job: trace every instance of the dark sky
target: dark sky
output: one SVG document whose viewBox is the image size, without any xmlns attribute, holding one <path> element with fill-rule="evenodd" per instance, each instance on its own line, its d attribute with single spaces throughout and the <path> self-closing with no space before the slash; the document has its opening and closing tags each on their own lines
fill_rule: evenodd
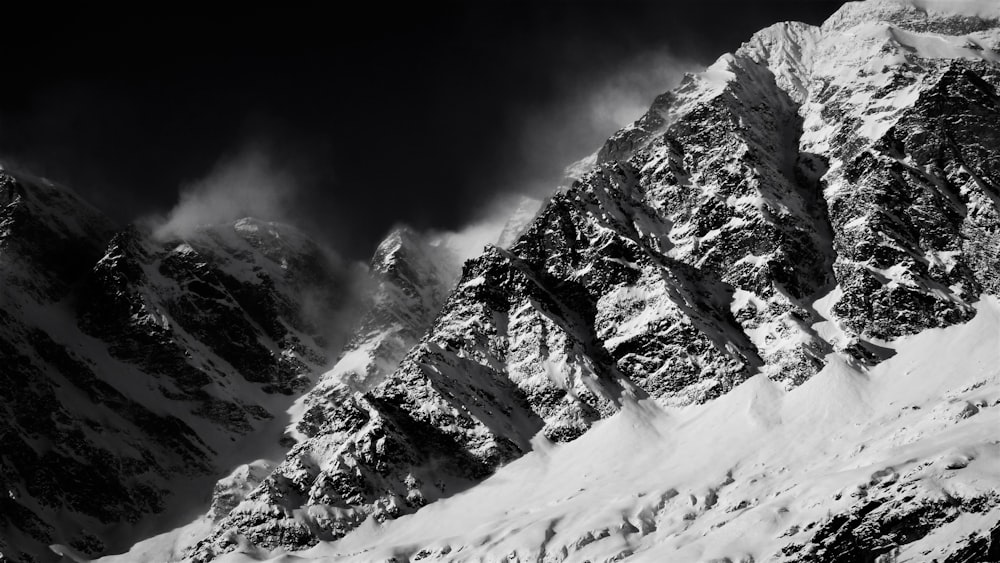
<svg viewBox="0 0 1000 563">
<path fill-rule="evenodd" d="M 596 115 L 620 97 L 647 102 L 684 70 L 704 65 L 737 46 L 759 28 L 784 19 L 819 23 L 842 2 L 821 0 L 713 0 L 505 2 L 471 0 L 467 2 L 366 3 L 367 8 L 310 11 L 280 4 L 223 13 L 167 10 L 144 15 L 83 11 L 33 15 L 14 26 L 9 17 L 1 36 L 3 84 L 0 88 L 0 157 L 69 185 L 120 222 L 170 210 L 177 202 L 179 188 L 207 175 L 218 162 L 253 146 L 299 186 L 284 218 L 313 232 L 349 256 L 363 259 L 392 224 L 403 221 L 420 228 L 457 228 L 477 215 L 499 192 L 535 192 L 555 181 L 566 164 L 591 152 L 615 129 L 618 116 Z"/>
</svg>

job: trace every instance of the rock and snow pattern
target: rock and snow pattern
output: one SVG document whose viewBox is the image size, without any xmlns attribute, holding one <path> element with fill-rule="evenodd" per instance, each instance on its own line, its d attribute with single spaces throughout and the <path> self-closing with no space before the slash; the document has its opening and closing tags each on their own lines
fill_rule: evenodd
<svg viewBox="0 0 1000 563">
<path fill-rule="evenodd" d="M 969 323 L 902 338 L 894 344 L 895 356 L 871 369 L 844 358 L 832 359 L 818 374 L 789 392 L 760 373 L 713 402 L 679 408 L 665 407 L 650 399 L 626 402 L 621 411 L 570 443 L 536 442 L 535 449 L 470 490 L 380 526 L 371 520 L 338 542 L 324 542 L 294 556 L 307 561 L 673 561 L 814 561 L 818 562 L 897 561 L 995 561 L 1000 517 L 1000 444 L 996 438 L 1000 418 L 1000 301 L 990 296 L 979 303 L 977 313 Z M 218 559 L 226 563 L 249 563 L 259 558 L 233 554 Z"/>
<path fill-rule="evenodd" d="M 291 227 L 250 219 L 208 227 L 186 240 L 158 240 L 134 226 L 115 233 L 111 222 L 67 189 L 42 180 L 4 172 L 0 179 L 0 254 L 3 282 L 0 292 L 0 397 L 4 415 L 0 424 L 0 551 L 5 561 L 45 561 L 59 559 L 49 545 L 61 546 L 56 551 L 89 556 L 128 549 L 135 537 L 158 531 L 201 506 L 201 496 L 248 451 L 280 456 L 281 428 L 273 428 L 293 399 L 329 364 L 327 339 L 336 338 L 322 323 L 345 307 L 340 294 L 348 276 L 317 246 Z"/>
<path fill-rule="evenodd" d="M 402 227 L 389 234 L 371 261 L 367 292 L 343 346 L 326 342 L 301 304 L 327 302 L 327 315 L 348 315 L 336 296 L 344 283 L 305 237 L 287 227 L 250 220 L 207 228 L 189 240 L 157 241 L 133 228 L 110 237 L 96 212 L 76 204 L 72 220 L 27 213 L 23 181 L 0 185 L 7 204 L 0 225 L 5 280 L 1 344 L 36 385 L 16 400 L 53 405 L 97 405 L 116 413 L 55 412 L 41 425 L 22 412 L 7 413 L 0 479 L 11 490 L 0 519 L 0 550 L 29 561 L 47 541 L 89 555 L 118 550 L 113 525 L 163 510 L 172 473 L 211 475 L 215 463 L 279 412 L 289 415 L 273 437 L 287 448 L 273 462 L 249 459 L 216 485 L 202 517 L 183 529 L 146 541 L 112 561 L 743 561 L 829 562 L 833 561 L 1000 561 L 1000 6 L 871 0 L 848 3 L 822 25 L 776 23 L 654 101 L 648 112 L 566 173 L 570 181 L 540 205 L 522 205 L 497 243 L 463 265 L 447 245 Z M 34 465 L 69 467 L 88 451 L 111 465 L 115 497 L 90 505 L 68 475 L 29 481 L 24 472 Z M 25 228 L 85 242 L 92 259 L 67 274 L 33 255 L 16 232 Z M 101 378 L 110 362 L 130 369 L 123 380 Z M 140 428 L 133 442 L 113 434 L 124 425 Z M 322 372 L 330 350 L 341 350 L 333 367 Z M 74 402 L 60 395 L 72 391 L 90 398 Z M 69 205 L 63 194 L 45 209 Z"/>
<path fill-rule="evenodd" d="M 572 184 L 550 198 L 515 242 L 471 260 L 428 331 L 392 374 L 338 402 L 328 425 L 305 451 L 296 447 L 271 476 L 189 553 L 198 562 L 236 551 L 255 555 L 312 548 L 301 556 L 335 560 L 612 560 L 616 559 L 854 561 L 908 554 L 914 559 L 975 560 L 997 551 L 996 362 L 1000 343 L 992 298 L 1000 281 L 1000 71 L 1000 22 L 995 18 L 937 11 L 888 0 L 848 4 L 822 26 L 777 23 L 655 101 L 646 115 L 611 138 Z M 969 347 L 943 347 L 933 362 L 917 352 L 945 334 L 969 334 Z M 435 522 L 454 520 L 454 528 L 437 529 Z"/>
</svg>

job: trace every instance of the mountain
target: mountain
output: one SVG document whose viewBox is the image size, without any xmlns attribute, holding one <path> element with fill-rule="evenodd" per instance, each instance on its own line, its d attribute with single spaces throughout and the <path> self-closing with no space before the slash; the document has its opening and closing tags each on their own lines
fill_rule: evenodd
<svg viewBox="0 0 1000 563">
<path fill-rule="evenodd" d="M 1000 24 L 996 18 L 941 12 L 887 0 L 847 4 L 822 26 L 778 23 L 657 99 L 641 119 L 613 135 L 570 187 L 555 194 L 509 248 L 493 247 L 469 262 L 430 328 L 392 373 L 337 399 L 329 417 L 189 553 L 192 561 L 208 561 L 234 550 L 252 554 L 320 547 L 310 553 L 364 560 L 381 549 L 400 559 L 462 559 L 474 551 L 484 558 L 563 560 L 585 547 L 610 561 L 694 540 L 730 537 L 725 512 L 781 515 L 790 510 L 755 495 L 794 488 L 813 503 L 798 525 L 774 531 L 785 539 L 738 547 L 712 560 L 856 561 L 891 555 L 902 546 L 933 545 L 936 532 L 954 527 L 975 530 L 940 555 L 956 560 L 995 552 L 997 510 L 995 446 L 984 429 L 996 418 L 997 358 L 988 335 L 953 364 L 954 378 L 917 370 L 921 337 L 973 321 L 980 330 L 996 330 L 988 318 L 1000 278 L 999 74 Z M 436 530 L 429 520 L 420 537 L 398 536 L 400 544 L 387 544 L 372 529 L 396 530 L 448 506 L 460 512 L 485 494 L 479 483 L 502 468 L 492 482 L 547 458 L 580 462 L 584 442 L 621 459 L 720 437 L 718 448 L 664 460 L 704 474 L 695 491 L 671 485 L 633 518 L 615 509 L 614 492 L 648 494 L 622 469 L 621 481 L 577 482 L 589 512 L 621 519 L 615 527 L 598 527 L 568 543 L 550 545 L 568 511 L 523 528 L 498 515 L 504 534 Z M 794 473 L 775 460 L 848 455 L 851 438 L 858 448 L 878 448 L 854 461 Z M 529 504 L 511 510 L 569 509 L 572 491 L 565 497 L 510 495 Z M 828 451 L 816 435 L 795 432 L 814 423 L 844 430 Z M 774 458 L 729 457 L 736 436 Z M 823 468 L 858 483 L 857 493 L 846 494 L 824 480 Z M 897 441 L 847 432 L 854 426 L 896 432 Z M 746 433 L 735 424 L 749 410 L 752 423 L 779 430 Z M 657 545 L 622 541 L 661 528 Z M 899 460 L 896 447 L 907 440 L 923 445 Z M 965 448 L 942 462 L 951 436 Z M 636 461 L 637 467 L 656 472 L 655 458 Z M 898 381 L 900 369 L 912 371 L 914 382 Z M 687 413 L 702 413 L 699 423 L 683 424 Z M 947 471 L 975 467 L 956 480 Z"/>
<path fill-rule="evenodd" d="M 667 411 L 645 401 L 627 402 L 621 411 L 572 442 L 556 445 L 536 440 L 534 451 L 502 468 L 473 489 L 382 525 L 367 522 L 338 542 L 326 542 L 287 557 L 307 561 L 389 561 L 394 560 L 531 561 L 996 561 L 997 550 L 997 403 L 996 338 L 1000 331 L 1000 301 L 990 296 L 977 305 L 977 314 L 970 323 L 926 331 L 897 343 L 896 355 L 870 370 L 836 359 L 805 383 L 787 392 L 760 373 L 719 399 L 681 410 Z M 241 563 L 260 559 L 231 554 L 218 560 Z"/>
<path fill-rule="evenodd" d="M 69 189 L 21 172 L 0 171 L 0 482 L 0 559 L 14 561 L 79 560 L 112 553 L 104 561 L 419 560 L 596 561 L 1000 561 L 1000 409 L 1000 4 L 870 0 L 847 3 L 822 26 L 776 23 L 654 100 L 648 112 L 566 171 L 566 180 L 547 201 L 522 200 L 495 242 L 468 262 L 464 235 L 393 229 L 364 269 L 345 263 L 291 226 L 248 218 L 169 235 L 140 224 L 121 229 Z"/>
<path fill-rule="evenodd" d="M 327 353 L 342 336 L 328 322 L 347 311 L 349 274 L 321 248 L 291 227 L 249 219 L 204 228 L 183 239 L 157 240 L 138 226 L 116 231 L 111 222 L 68 189 L 24 174 L 5 172 L 0 177 L 0 255 L 3 263 L 0 310 L 0 369 L 3 415 L 0 425 L 0 481 L 5 494 L 0 502 L 0 552 L 9 561 L 45 561 L 59 558 L 50 548 L 89 555 L 128 548 L 133 540 L 175 524 L 203 501 L 201 491 L 230 470 L 231 460 L 247 453 L 246 439 L 258 444 L 248 449 L 280 453 L 281 420 L 287 407 L 328 363 Z"/>
<path fill-rule="evenodd" d="M 339 420 L 338 404 L 352 393 L 373 386 L 396 368 L 405 354 L 429 327 L 448 292 L 460 273 L 461 259 L 456 252 L 452 234 L 427 234 L 402 226 L 391 231 L 376 250 L 364 278 L 354 280 L 353 299 L 358 301 L 349 317 L 353 322 L 343 323 L 347 334 L 354 335 L 342 346 L 339 360 L 288 408 L 280 444 L 290 448 L 289 459 L 307 463 L 312 456 L 321 455 L 328 427 Z M 261 483 L 270 480 L 284 450 L 267 452 L 267 457 L 253 459 L 252 449 L 232 458 L 243 462 L 214 484 L 206 513 L 185 525 L 141 541 L 122 554 L 107 556 L 101 561 L 159 561 L 180 559 L 187 548 L 211 530 L 211 526 L 234 511 Z"/>
</svg>

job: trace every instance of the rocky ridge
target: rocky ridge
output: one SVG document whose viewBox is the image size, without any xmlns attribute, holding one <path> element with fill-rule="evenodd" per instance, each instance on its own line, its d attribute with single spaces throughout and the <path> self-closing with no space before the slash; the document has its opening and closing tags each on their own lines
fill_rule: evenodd
<svg viewBox="0 0 1000 563">
<path fill-rule="evenodd" d="M 341 357 L 331 370 L 325 373 L 316 385 L 302 400 L 303 413 L 296 423 L 296 431 L 302 440 L 324 433 L 325 426 L 340 423 L 336 407 L 354 393 L 363 393 L 378 385 L 385 376 L 393 372 L 407 352 L 415 345 L 430 326 L 456 279 L 460 268 L 459 258 L 445 245 L 405 226 L 394 229 L 377 248 L 369 266 L 369 281 L 362 316 L 350 331 L 352 338 L 344 347 Z"/>
<path fill-rule="evenodd" d="M 0 427 L 0 485 L 4 491 L 0 516 L 0 553 L 9 561 L 58 560 L 50 545 L 86 556 L 126 548 L 130 539 L 190 508 L 189 483 L 210 483 L 227 465 L 240 440 L 265 431 L 293 393 L 300 393 L 327 362 L 328 339 L 339 337 L 323 324 L 343 309 L 347 275 L 313 243 L 290 227 L 248 219 L 204 229 L 182 240 L 159 241 L 135 226 L 116 233 L 111 222 L 66 188 L 22 174 L 5 172 L 0 178 L 0 256 L 3 260 L 0 311 L 0 353 L 4 417 Z M 308 302 L 315 311 L 307 314 L 302 305 Z"/>
<path fill-rule="evenodd" d="M 612 137 L 599 152 L 594 168 L 550 200 L 510 250 L 493 247 L 469 263 L 428 333 L 385 381 L 343 399 L 308 460 L 292 454 L 191 553 L 194 560 L 208 560 L 246 541 L 263 549 L 297 549 L 343 536 L 369 516 L 384 521 L 467 487 L 533 448 L 533 440 L 570 441 L 632 399 L 652 398 L 666 407 L 711 401 L 759 372 L 788 390 L 810 379 L 835 353 L 870 367 L 890 356 L 892 339 L 969 320 L 979 296 L 996 290 L 1000 174 L 995 166 L 1000 115 L 997 93 L 998 21 L 938 13 L 887 1 L 849 4 L 819 28 L 788 22 L 761 31 L 735 52 L 656 99 L 647 115 Z"/>
</svg>

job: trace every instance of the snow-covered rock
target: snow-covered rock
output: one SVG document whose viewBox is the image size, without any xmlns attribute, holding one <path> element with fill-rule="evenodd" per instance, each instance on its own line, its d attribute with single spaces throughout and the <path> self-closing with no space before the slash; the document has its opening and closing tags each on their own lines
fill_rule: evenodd
<svg viewBox="0 0 1000 563">
<path fill-rule="evenodd" d="M 396 369 L 405 355 L 429 328 L 460 273 L 460 259 L 442 242 L 403 226 L 393 230 L 378 247 L 370 263 L 368 288 L 364 301 L 362 318 L 349 330 L 352 336 L 334 367 L 323 375 L 316 386 L 300 402 L 301 413 L 291 433 L 302 440 L 321 434 L 325 425 L 341 423 L 336 411 L 337 405 L 354 393 L 363 393 L 373 388 Z"/>
<path fill-rule="evenodd" d="M 0 271 L 0 291 L 6 306 L 17 307 L 21 299 L 26 298 L 34 302 L 51 302 L 64 297 L 73 283 L 94 264 L 114 228 L 110 220 L 71 191 L 40 178 L 35 178 L 23 173 L 11 173 L 0 168 L 0 253 L 3 262 Z"/>
<path fill-rule="evenodd" d="M 460 259 L 439 236 L 424 235 L 404 226 L 394 229 L 378 247 L 371 261 L 363 315 L 352 329 L 353 335 L 335 366 L 322 375 L 315 387 L 295 403 L 293 422 L 287 434 L 297 442 L 285 459 L 244 502 L 232 510 L 226 522 L 238 522 L 250 528 L 260 519 L 261 491 L 270 491 L 284 511 L 296 509 L 299 495 L 328 496 L 330 485 L 318 477 L 322 469 L 313 461 L 330 458 L 330 450 L 338 448 L 345 428 L 363 422 L 368 413 L 356 408 L 353 398 L 379 386 L 387 376 L 394 372 L 406 354 L 431 326 L 450 290 L 461 273 Z M 308 537 L 301 526 L 292 521 L 253 530 L 255 543 L 275 545 Z M 353 522 L 354 515 L 349 513 L 326 518 L 344 517 Z"/>
<path fill-rule="evenodd" d="M 323 323 L 342 311 L 346 272 L 305 237 L 292 228 L 249 219 L 204 229 L 187 240 L 159 241 L 133 226 L 115 234 L 111 222 L 66 188 L 18 174 L 5 173 L 1 179 L 2 214 L 0 312 L 0 403 L 4 415 L 0 421 L 0 488 L 0 553 L 10 561 L 46 561 L 60 558 L 48 545 L 85 556 L 126 549 L 132 542 L 188 516 L 215 480 L 251 451 L 280 456 L 280 428 L 271 432 L 296 392 L 302 392 L 327 363 L 328 340 L 339 337 Z"/>
<path fill-rule="evenodd" d="M 932 330 L 896 341 L 894 357 L 871 369 L 836 356 L 808 382 L 788 392 L 761 374 L 749 379 L 716 401 L 683 408 L 665 407 L 650 399 L 633 402 L 573 442 L 562 444 L 535 443 L 537 448 L 475 487 L 391 522 L 368 522 L 338 542 L 325 542 L 293 556 L 304 561 L 586 561 L 877 561 L 991 561 L 995 558 L 1000 517 L 1000 451 L 995 434 L 1000 418 L 1000 301 L 990 296 L 978 303 L 976 316 L 967 324 Z M 218 559 L 226 563 L 267 560 L 233 555 Z"/>
<path fill-rule="evenodd" d="M 998 204 L 1000 108 L 997 95 L 997 20 L 943 13 L 885 0 L 846 6 L 821 27 L 777 23 L 655 101 L 647 114 L 609 139 L 572 185 L 553 196 L 510 248 L 491 248 L 469 263 L 430 330 L 392 373 L 372 387 L 338 401 L 319 450 L 293 451 L 275 474 L 191 553 L 201 562 L 235 549 L 298 549 L 347 536 L 365 519 L 383 523 L 472 486 L 491 473 L 549 442 L 587 441 L 589 427 L 636 402 L 666 409 L 708 409 L 719 425 L 732 410 L 749 410 L 756 426 L 779 427 L 784 415 L 775 397 L 816 395 L 796 408 L 798 424 L 806 426 L 810 407 L 875 426 L 864 403 L 852 404 L 854 381 L 897 352 L 898 338 L 971 320 L 978 300 L 1000 284 Z M 920 534 L 904 537 L 892 532 L 890 514 L 912 514 L 895 502 L 910 502 L 890 483 L 878 499 L 886 518 L 873 528 L 871 512 L 848 501 L 822 506 L 872 533 L 858 537 L 814 514 L 811 526 L 789 532 L 801 547 L 783 555 L 805 561 L 866 556 L 850 546 L 878 537 L 878 546 L 912 542 L 979 507 L 992 514 L 995 499 L 975 493 L 941 510 L 928 508 Z M 659 527 L 654 517 L 630 516 L 587 494 L 595 519 L 616 513 L 619 522 L 558 546 L 545 543 L 524 554 L 506 549 L 500 535 L 453 543 L 481 547 L 483 557 L 562 559 L 595 540 Z M 699 525 L 699 514 L 718 505 L 736 467 L 713 459 L 733 453 L 720 440 L 688 467 L 718 479 L 691 494 L 695 507 L 671 521 L 670 530 Z M 783 447 L 828 464 L 819 442 L 798 442 L 790 429 Z M 689 498 L 666 490 L 651 496 L 653 512 Z M 703 529 L 706 538 L 730 536 L 721 516 Z M 754 489 L 746 499 L 732 499 L 732 512 L 763 503 Z M 549 538 L 560 528 L 554 521 L 523 532 Z M 696 430 L 670 426 L 678 440 L 697 440 Z M 799 474 L 789 474 L 775 489 L 799 487 Z M 410 555 L 449 557 L 446 545 Z M 596 557 L 627 556 L 634 548 L 623 547 Z M 609 455 L 628 461 L 624 448 Z"/>
<path fill-rule="evenodd" d="M 143 542 L 117 560 L 243 561 L 293 551 L 306 560 L 566 560 L 795 561 L 990 560 L 1000 548 L 996 406 L 1000 400 L 1000 95 L 1000 7 L 973 0 L 952 11 L 944 1 L 872 0 L 847 4 L 822 26 L 776 23 L 653 102 L 649 111 L 567 172 L 568 182 L 538 208 L 527 202 L 510 220 L 499 243 L 463 265 L 445 240 L 402 228 L 391 232 L 374 255 L 359 319 L 348 324 L 344 269 L 293 228 L 250 219 L 205 228 L 182 240 L 157 240 L 135 226 L 111 236 L 107 221 L 69 192 L 40 181 L 0 177 L 0 216 L 2 397 L 7 416 L 0 426 L 0 549 L 9 559 L 46 558 L 48 543 L 65 553 L 98 554 L 148 532 L 147 514 L 200 506 L 205 515 L 174 532 Z M 322 371 L 346 324 L 352 335 L 331 370 Z"/>
</svg>

